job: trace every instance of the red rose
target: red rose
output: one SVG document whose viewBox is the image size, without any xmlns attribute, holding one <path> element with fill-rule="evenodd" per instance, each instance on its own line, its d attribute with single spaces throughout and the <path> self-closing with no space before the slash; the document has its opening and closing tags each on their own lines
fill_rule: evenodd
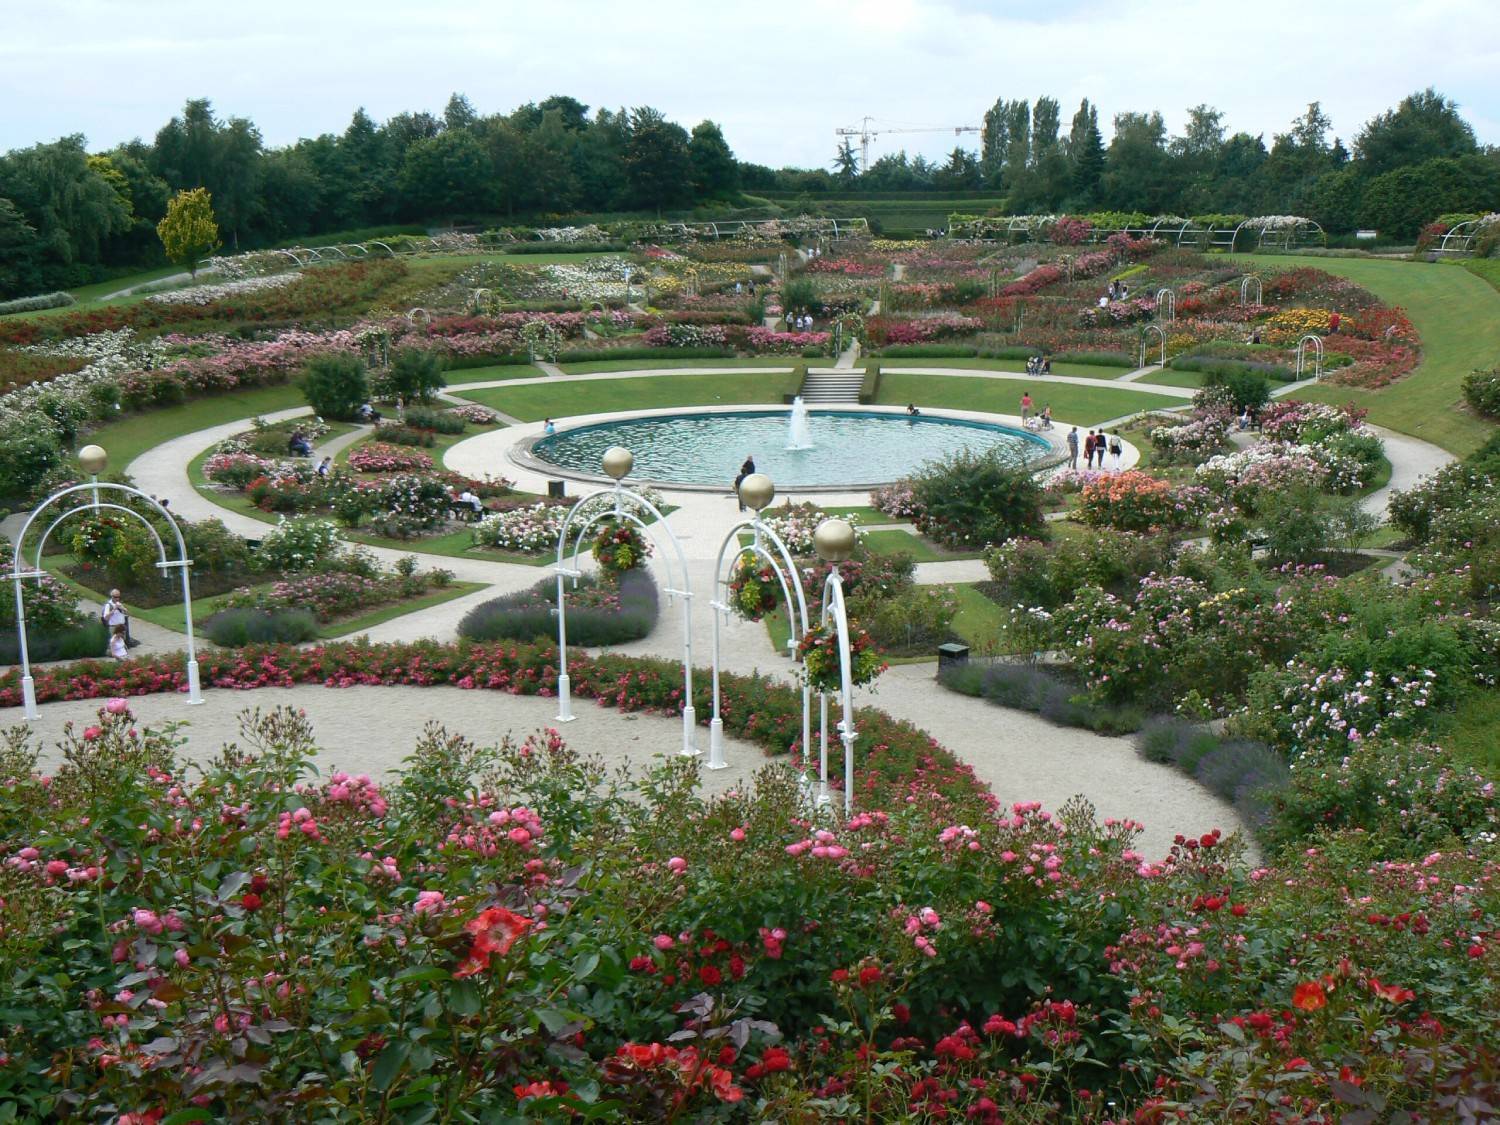
<svg viewBox="0 0 1500 1125">
<path fill-rule="evenodd" d="M 260 895 L 253 892 L 248 892 L 240 898 L 240 904 L 245 911 L 249 912 L 253 912 L 259 909 L 262 905 L 262 899 Z"/>
</svg>

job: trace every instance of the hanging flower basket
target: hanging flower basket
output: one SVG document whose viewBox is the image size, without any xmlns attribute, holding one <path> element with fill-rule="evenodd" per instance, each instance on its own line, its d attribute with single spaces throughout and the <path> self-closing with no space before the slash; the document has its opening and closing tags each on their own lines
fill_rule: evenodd
<svg viewBox="0 0 1500 1125">
<path fill-rule="evenodd" d="M 805 633 L 798 645 L 798 657 L 801 661 L 804 679 L 816 691 L 831 693 L 841 691 L 841 680 L 838 641 L 836 631 L 825 626 L 817 626 Z M 887 668 L 868 633 L 862 629 L 850 627 L 850 678 L 852 686 L 862 686 L 872 682 Z"/>
<path fill-rule="evenodd" d="M 742 556 L 729 581 L 729 603 L 736 614 L 749 621 L 758 621 L 777 606 L 780 587 L 775 572 L 769 564 L 755 562 L 747 556 Z"/>
<path fill-rule="evenodd" d="M 592 549 L 593 557 L 602 569 L 618 575 L 641 566 L 652 551 L 650 543 L 633 524 L 606 522 L 595 539 Z"/>
</svg>

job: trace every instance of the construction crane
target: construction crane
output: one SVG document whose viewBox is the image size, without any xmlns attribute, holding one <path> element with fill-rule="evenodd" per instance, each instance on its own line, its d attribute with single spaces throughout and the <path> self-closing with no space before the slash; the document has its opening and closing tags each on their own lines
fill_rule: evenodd
<svg viewBox="0 0 1500 1125">
<path fill-rule="evenodd" d="M 872 129 L 871 124 L 874 119 L 866 115 L 862 120 L 860 128 L 837 128 L 834 133 L 841 137 L 858 137 L 861 145 L 860 168 L 861 173 L 869 167 L 869 146 L 872 138 L 883 134 L 947 132 L 950 127 L 955 135 L 981 132 L 978 126 L 934 127 L 901 127 Z"/>
</svg>

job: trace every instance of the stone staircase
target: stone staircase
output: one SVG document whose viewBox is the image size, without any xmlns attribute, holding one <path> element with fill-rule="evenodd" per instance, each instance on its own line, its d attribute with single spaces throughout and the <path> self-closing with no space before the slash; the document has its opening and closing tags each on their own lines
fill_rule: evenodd
<svg viewBox="0 0 1500 1125">
<path fill-rule="evenodd" d="M 799 392 L 804 402 L 810 405 L 858 405 L 860 389 L 863 381 L 863 371 L 855 369 L 835 369 L 814 372 L 810 369 Z"/>
</svg>

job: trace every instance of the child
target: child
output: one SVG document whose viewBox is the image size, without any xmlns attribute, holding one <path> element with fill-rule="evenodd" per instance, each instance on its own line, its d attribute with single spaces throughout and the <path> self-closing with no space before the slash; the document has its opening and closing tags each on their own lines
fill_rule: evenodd
<svg viewBox="0 0 1500 1125">
<path fill-rule="evenodd" d="M 124 624 L 117 624 L 112 627 L 108 644 L 108 655 L 117 660 L 125 660 L 128 655 Z"/>
</svg>

